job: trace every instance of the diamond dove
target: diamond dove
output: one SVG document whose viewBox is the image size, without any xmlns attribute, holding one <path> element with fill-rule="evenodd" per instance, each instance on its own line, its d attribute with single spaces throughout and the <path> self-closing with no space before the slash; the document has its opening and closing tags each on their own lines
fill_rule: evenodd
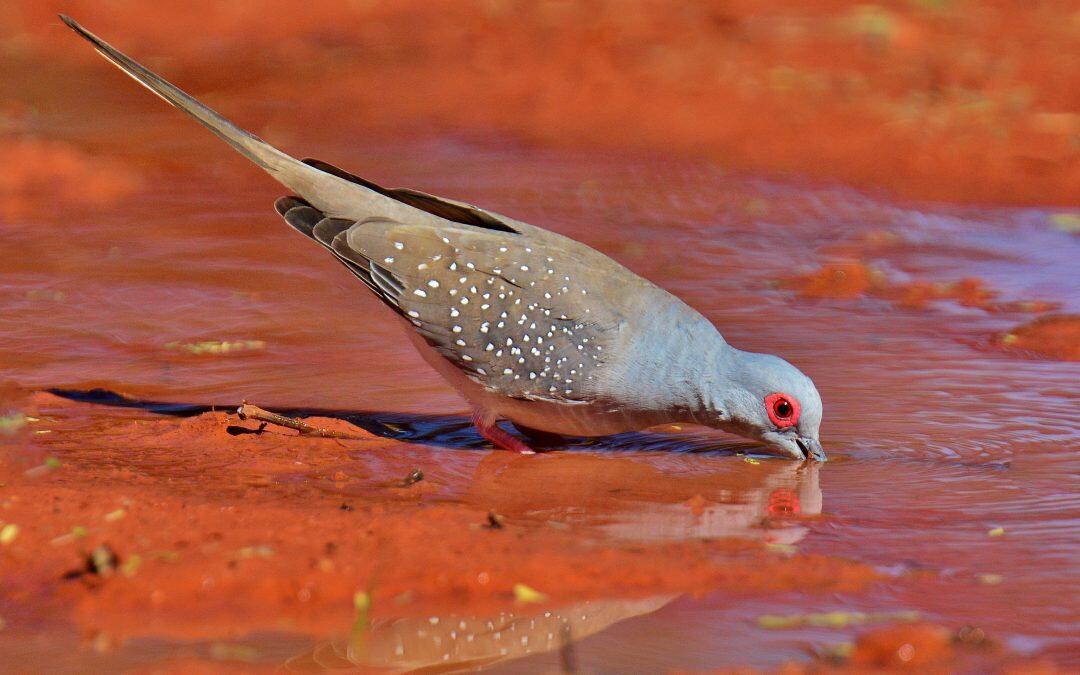
<svg viewBox="0 0 1080 675">
<path fill-rule="evenodd" d="M 727 343 L 712 323 L 678 298 L 589 247 L 564 236 L 468 204 L 407 189 L 388 189 L 315 159 L 297 160 L 246 132 L 63 15 L 61 19 L 117 67 L 166 101 L 187 113 L 294 193 L 278 200 L 274 206 L 288 224 L 326 250 L 400 318 L 419 353 L 472 405 L 474 422 L 481 435 L 501 448 L 531 454 L 529 444 L 495 424 L 508 418 L 524 435 L 601 436 L 669 423 L 701 424 L 761 441 L 777 454 L 796 459 L 826 459 L 818 437 L 823 404 L 811 379 L 777 356 L 738 350 Z"/>
</svg>

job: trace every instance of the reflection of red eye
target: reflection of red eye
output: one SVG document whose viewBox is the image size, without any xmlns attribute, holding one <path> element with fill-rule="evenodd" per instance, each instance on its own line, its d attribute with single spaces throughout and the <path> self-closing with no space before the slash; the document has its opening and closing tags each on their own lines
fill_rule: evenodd
<svg viewBox="0 0 1080 675">
<path fill-rule="evenodd" d="M 765 403 L 767 412 L 770 419 L 777 427 L 782 428 L 791 427 L 797 424 L 800 413 L 800 408 L 797 399 L 781 393 L 773 393 L 765 397 Z"/>
<path fill-rule="evenodd" d="M 780 517 L 800 514 L 801 508 L 798 495 L 789 489 L 785 488 L 777 488 L 770 495 L 768 500 L 767 511 L 770 516 L 776 517 Z"/>
</svg>

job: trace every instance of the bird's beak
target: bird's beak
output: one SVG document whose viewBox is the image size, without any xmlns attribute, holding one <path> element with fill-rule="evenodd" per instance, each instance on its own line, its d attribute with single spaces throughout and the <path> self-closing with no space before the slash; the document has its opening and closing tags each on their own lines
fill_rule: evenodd
<svg viewBox="0 0 1080 675">
<path fill-rule="evenodd" d="M 767 432 L 761 435 L 761 439 L 774 449 L 779 454 L 799 461 L 810 460 L 822 462 L 826 461 L 826 456 L 822 446 L 817 439 L 799 436 L 794 433 Z"/>
<path fill-rule="evenodd" d="M 820 462 L 828 461 L 821 443 L 817 439 L 801 437 L 797 437 L 795 441 L 804 454 L 805 458 Z"/>
</svg>

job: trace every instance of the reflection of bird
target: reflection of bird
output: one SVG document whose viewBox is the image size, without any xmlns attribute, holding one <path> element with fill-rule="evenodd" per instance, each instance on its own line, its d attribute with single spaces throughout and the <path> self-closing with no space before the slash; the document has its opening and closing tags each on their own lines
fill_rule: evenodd
<svg viewBox="0 0 1080 675">
<path fill-rule="evenodd" d="M 447 615 L 374 622 L 370 627 L 353 635 L 348 641 L 323 643 L 309 652 L 290 660 L 286 667 L 291 670 L 321 670 L 344 669 L 357 665 L 400 671 L 434 672 L 472 670 L 497 663 L 569 647 L 571 643 L 601 631 L 621 621 L 653 612 L 668 604 L 676 596 L 666 595 L 636 600 L 597 600 L 549 609 L 510 611 L 482 617 Z"/>
<path fill-rule="evenodd" d="M 735 538 L 773 544 L 795 544 L 809 532 L 803 518 L 821 515 L 823 500 L 817 463 L 761 462 L 755 465 L 707 457 L 695 457 L 692 472 L 669 472 L 631 457 L 568 453 L 538 464 L 503 455 L 490 455 L 481 462 L 462 500 L 476 508 L 493 510 L 517 524 L 558 522 L 593 528 L 607 538 L 637 542 L 683 541 L 701 539 Z"/>
<path fill-rule="evenodd" d="M 822 403 L 811 380 L 780 357 L 741 351 L 729 346 L 711 323 L 680 300 L 589 247 L 545 230 L 465 204 L 406 189 L 387 189 L 317 160 L 298 161 L 242 130 L 65 17 L 61 18 L 115 65 L 167 101 L 186 112 L 299 196 L 278 199 L 277 209 L 290 225 L 328 250 L 388 306 L 415 329 L 409 333 L 423 357 L 473 405 L 476 426 L 484 437 L 507 449 L 531 452 L 527 445 L 496 426 L 496 418 L 508 418 L 524 430 L 583 436 L 597 436 L 673 422 L 697 423 L 756 438 L 788 457 L 825 459 L 818 437 Z"/>
<path fill-rule="evenodd" d="M 463 501 L 496 509 L 519 527 L 530 520 L 546 528 L 551 522 L 583 524 L 612 539 L 635 542 L 636 547 L 654 542 L 731 538 L 791 546 L 801 540 L 808 531 L 795 515 L 816 516 L 822 511 L 818 464 L 763 462 L 755 466 L 723 461 L 701 463 L 698 471 L 684 475 L 662 472 L 645 462 L 629 458 L 567 453 L 538 464 L 511 456 L 488 456 L 478 469 Z M 394 618 L 395 606 L 386 606 L 382 619 L 358 621 L 349 639 L 324 642 L 287 663 L 290 670 L 342 669 L 357 665 L 394 670 L 432 672 L 469 670 L 561 649 L 623 621 L 658 610 L 676 597 L 666 595 L 634 600 L 611 598 L 571 604 L 508 609 L 502 613 L 471 614 L 466 611 Z M 696 496 L 701 503 L 693 507 L 686 502 Z"/>
<path fill-rule="evenodd" d="M 736 487 L 732 490 L 721 490 L 713 499 L 705 498 L 693 508 L 687 508 L 686 503 L 641 505 L 636 512 L 618 514 L 599 528 L 608 536 L 639 541 L 679 541 L 693 539 L 740 538 L 771 544 L 794 545 L 806 536 L 808 529 L 796 516 L 815 516 L 821 514 L 822 500 L 817 465 L 798 465 L 786 464 L 786 468 L 757 477 L 762 481 L 753 487 Z"/>
</svg>

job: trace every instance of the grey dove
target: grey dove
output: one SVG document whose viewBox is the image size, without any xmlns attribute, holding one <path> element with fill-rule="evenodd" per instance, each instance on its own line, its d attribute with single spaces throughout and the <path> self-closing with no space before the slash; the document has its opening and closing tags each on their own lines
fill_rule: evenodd
<svg viewBox="0 0 1080 675">
<path fill-rule="evenodd" d="M 417 351 L 471 404 L 478 433 L 501 448 L 531 454 L 530 445 L 497 425 L 498 419 L 508 419 L 526 436 L 601 436 L 669 423 L 699 424 L 759 440 L 774 452 L 793 459 L 826 459 L 818 437 L 823 404 L 811 379 L 777 356 L 738 350 L 727 343 L 711 322 L 679 299 L 590 247 L 563 236 L 468 204 L 407 189 L 388 189 L 315 159 L 296 160 L 236 126 L 63 15 L 62 20 L 129 76 L 201 123 L 295 194 L 277 200 L 276 209 L 293 228 L 325 248 L 401 319 Z"/>
</svg>

